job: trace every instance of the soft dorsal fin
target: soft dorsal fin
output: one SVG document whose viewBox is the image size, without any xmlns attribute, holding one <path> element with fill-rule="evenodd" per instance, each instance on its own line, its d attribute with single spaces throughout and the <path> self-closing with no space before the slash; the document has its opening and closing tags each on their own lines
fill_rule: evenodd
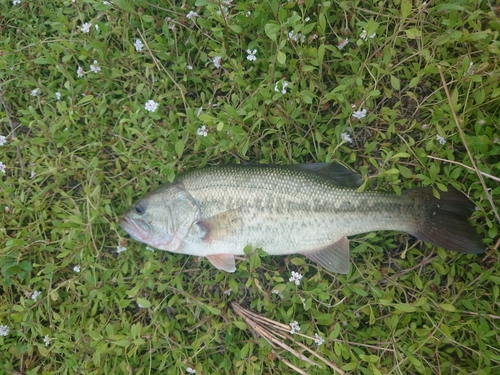
<svg viewBox="0 0 500 375">
<path fill-rule="evenodd" d="M 345 187 L 357 189 L 363 184 L 363 179 L 361 175 L 348 169 L 342 165 L 338 163 L 327 163 L 324 162 L 320 163 L 303 164 L 293 165 L 292 167 L 301 169 L 313 172 L 321 175 L 327 178 L 333 182 L 337 185 L 341 187 Z"/>
<path fill-rule="evenodd" d="M 346 274 L 348 273 L 350 264 L 349 257 L 349 241 L 346 236 L 344 236 L 335 242 L 323 248 L 301 253 L 302 254 L 320 265 L 324 268 L 332 272 Z"/>
</svg>

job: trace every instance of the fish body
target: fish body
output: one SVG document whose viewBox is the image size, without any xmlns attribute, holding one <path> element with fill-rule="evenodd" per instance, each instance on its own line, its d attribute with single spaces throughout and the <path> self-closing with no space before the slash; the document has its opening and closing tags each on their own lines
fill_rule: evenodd
<svg viewBox="0 0 500 375">
<path fill-rule="evenodd" d="M 473 205 L 464 195 L 453 189 L 436 199 L 429 188 L 414 189 L 400 195 L 374 192 L 357 193 L 356 189 L 362 182 L 360 176 L 335 163 L 317 163 L 304 165 L 286 166 L 260 165 L 228 165 L 195 170 L 178 176 L 173 183 L 167 183 L 152 191 L 130 208 L 120 220 L 120 225 L 135 239 L 162 250 L 183 254 L 206 257 L 218 268 L 230 272 L 235 270 L 234 255 L 243 255 L 245 246 L 261 248 L 270 255 L 303 254 L 332 272 L 347 273 L 349 268 L 349 242 L 346 236 L 380 230 L 395 230 L 409 233 L 421 239 L 452 250 L 471 253 L 483 252 L 483 248 L 467 218 L 473 210 Z"/>
</svg>

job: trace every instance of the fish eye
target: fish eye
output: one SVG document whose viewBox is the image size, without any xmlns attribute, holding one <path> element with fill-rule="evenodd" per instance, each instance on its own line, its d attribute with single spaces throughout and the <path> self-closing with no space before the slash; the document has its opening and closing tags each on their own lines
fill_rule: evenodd
<svg viewBox="0 0 500 375">
<path fill-rule="evenodd" d="M 140 215 L 141 215 L 145 212 L 145 208 L 140 204 L 137 204 L 134 208 L 135 212 Z"/>
</svg>

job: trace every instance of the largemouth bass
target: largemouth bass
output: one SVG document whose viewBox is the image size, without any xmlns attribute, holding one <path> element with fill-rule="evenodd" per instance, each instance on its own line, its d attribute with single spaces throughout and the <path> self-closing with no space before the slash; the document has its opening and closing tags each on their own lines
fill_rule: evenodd
<svg viewBox="0 0 500 375">
<path fill-rule="evenodd" d="M 355 192 L 363 181 L 359 175 L 338 164 L 316 163 L 303 165 L 285 166 L 261 165 L 227 165 L 196 170 L 177 176 L 173 183 L 167 183 L 153 190 L 129 209 L 120 220 L 121 227 L 135 239 L 159 249 L 181 254 L 205 257 L 218 269 L 231 272 L 236 270 L 234 256 L 243 255 L 246 245 L 262 249 L 270 255 L 302 254 L 332 272 L 347 273 L 349 269 L 349 236 L 379 230 L 394 230 L 406 232 L 422 240 L 447 249 L 467 253 L 481 253 L 485 249 L 468 219 L 475 206 L 461 193 L 451 187 L 438 199 L 433 196 L 431 188 L 420 188 L 409 190 L 400 195 L 375 192 Z"/>
</svg>

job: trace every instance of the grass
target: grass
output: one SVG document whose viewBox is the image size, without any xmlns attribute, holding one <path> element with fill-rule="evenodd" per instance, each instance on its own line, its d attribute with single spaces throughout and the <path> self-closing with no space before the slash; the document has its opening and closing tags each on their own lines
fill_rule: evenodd
<svg viewBox="0 0 500 375">
<path fill-rule="evenodd" d="M 6 136 L 0 155 L 6 173 L 0 172 L 1 220 L 0 374 L 185 374 L 190 370 L 200 374 L 328 374 L 334 371 L 357 374 L 500 374 L 500 277 L 498 219 L 500 151 L 500 71 L 499 8 L 487 1 L 449 2 L 391 1 L 289 2 L 245 0 L 227 4 L 203 0 L 181 3 L 170 1 L 46 1 L 1 1 L 0 40 L 0 135 Z M 364 188 L 399 192 L 409 188 L 432 185 L 437 192 L 451 185 L 467 194 L 478 207 L 471 219 L 489 249 L 482 257 L 445 252 L 400 233 L 381 232 L 357 236 L 351 240 L 352 269 L 348 275 L 332 275 L 301 257 L 268 257 L 253 253 L 232 275 L 216 271 L 207 261 L 158 251 L 152 252 L 125 235 L 116 220 L 136 198 L 182 171 L 215 164 L 249 162 L 285 164 L 337 160 L 360 172 L 367 182 Z M 292 270 L 304 275 L 299 286 L 288 281 Z M 283 329 L 297 321 L 301 334 L 290 335 Z M 153 113 L 144 108 L 149 99 L 159 104 Z M 364 110 L 367 116 L 357 120 L 352 113 Z M 315 343 L 315 333 L 324 339 L 322 346 Z M 220 69 L 213 63 L 220 56 Z M 137 39 L 144 45 L 136 51 Z M 117 254 L 118 245 L 127 249 Z"/>
</svg>

